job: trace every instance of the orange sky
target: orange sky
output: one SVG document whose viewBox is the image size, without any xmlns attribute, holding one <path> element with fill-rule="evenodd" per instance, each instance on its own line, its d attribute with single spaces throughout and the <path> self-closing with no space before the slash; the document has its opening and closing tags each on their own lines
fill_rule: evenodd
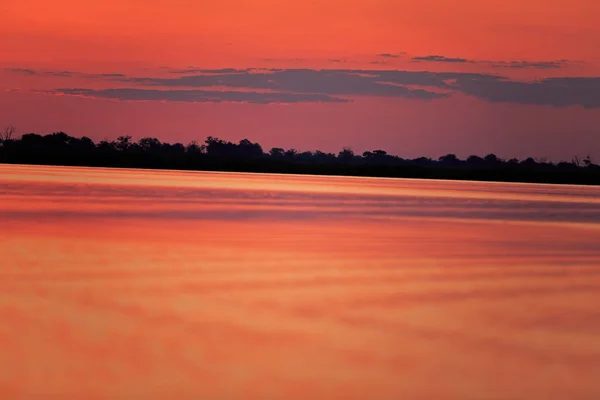
<svg viewBox="0 0 600 400">
<path fill-rule="evenodd" d="M 396 0 L 315 0 L 311 1 L 239 0 L 202 1 L 184 0 L 109 0 L 98 2 L 67 0 L 2 0 L 0 13 L 0 90 L 35 90 L 71 87 L 121 87 L 111 82 L 86 82 L 45 77 L 32 80 L 9 71 L 14 68 L 103 73 L 120 73 L 136 76 L 156 75 L 159 67 L 184 68 L 191 65 L 201 68 L 245 68 L 249 67 L 374 69 L 451 72 L 479 72 L 499 74 L 516 79 L 536 79 L 571 76 L 594 77 L 600 75 L 599 29 L 600 3 L 593 0 L 508 0 L 501 1 L 451 0 L 400 1 Z M 74 125 L 67 110 L 51 104 L 53 114 L 63 115 L 61 122 L 51 124 L 36 120 L 42 116 L 27 115 L 25 105 L 38 103 L 39 94 L 31 94 L 25 102 L 13 92 L 0 94 L 0 103 L 10 107 L 0 112 L 0 123 L 13 123 L 24 131 L 35 129 L 60 130 Z M 506 62 L 511 61 L 550 62 L 556 60 L 569 60 L 562 68 L 494 68 L 483 62 Z M 461 100 L 454 96 L 450 99 L 433 101 L 424 108 L 433 114 L 448 108 L 443 102 L 453 102 L 454 108 L 447 116 L 462 112 L 466 120 L 474 119 L 467 111 L 460 111 Z M 120 112 L 120 116 L 107 125 L 105 135 L 113 136 L 111 129 L 139 135 L 134 125 L 126 122 L 126 113 Z M 472 63 L 411 62 L 411 58 L 432 55 L 461 58 L 476 61 Z M 394 112 L 372 121 L 369 115 L 372 109 L 362 108 L 363 125 L 396 125 Z M 262 132 L 254 126 L 248 138 L 276 143 L 276 132 Z M 92 128 L 108 106 L 106 100 L 95 100 L 97 118 L 90 117 L 91 136 L 100 135 Z M 365 131 L 355 131 L 339 139 L 336 146 L 365 142 L 356 139 L 365 135 Z M 174 119 L 174 113 L 163 110 L 161 115 L 181 132 L 192 125 Z M 395 99 L 379 98 L 381 108 L 405 107 Z M 474 143 L 481 126 L 465 125 L 465 129 L 472 134 L 468 142 Z M 599 118 L 598 108 L 588 106 L 584 120 Z M 321 104 L 322 109 L 339 115 L 340 127 L 346 114 L 332 109 L 330 104 Z M 552 113 L 576 113 L 581 111 L 546 107 L 549 119 Z M 306 112 L 298 112 L 287 121 L 292 126 L 306 116 Z M 213 105 L 195 102 L 197 113 L 204 114 Z M 588 126 L 573 134 L 587 138 L 592 127 Z M 570 153 L 582 151 L 591 146 L 582 138 L 582 147 L 569 149 Z M 218 122 L 210 121 L 222 137 L 228 135 Z M 308 131 L 305 148 L 314 148 L 316 144 Z M 396 151 L 393 139 L 376 140 Z M 486 114 L 497 112 L 498 103 L 487 104 Z M 68 132 L 75 135 L 84 134 L 86 124 L 82 123 L 79 130 Z M 377 58 L 379 53 L 402 54 L 397 57 Z M 269 116 L 265 106 L 256 111 L 256 115 Z M 417 122 L 410 122 L 411 131 L 422 130 Z M 553 135 L 561 135 L 569 126 L 560 126 Z M 175 134 L 174 140 L 184 140 L 190 137 Z M 326 120 L 312 118 L 321 128 Z M 380 139 L 392 133 L 372 133 Z M 231 104 L 228 110 L 235 114 L 238 108 Z M 77 107 L 85 107 L 83 99 L 78 99 Z M 530 129 L 525 135 L 533 135 L 537 129 Z M 293 142 L 283 138 L 281 145 Z M 443 131 L 443 123 L 434 130 Z M 344 60 L 343 65 L 330 59 Z M 23 115 L 10 121 L 12 115 Z M 444 132 L 450 136 L 459 132 Z M 300 105 L 289 105 L 297 110 Z"/>
<path fill-rule="evenodd" d="M 211 2 L 187 0 L 109 0 L 101 2 L 84 2 L 73 0 L 5 0 L 0 31 L 4 39 L 0 42 L 1 62 L 30 62 L 41 63 L 66 61 L 115 62 L 135 61 L 162 65 L 167 61 L 173 64 L 203 63 L 215 65 L 244 62 L 261 57 L 302 57 L 368 55 L 381 52 L 436 53 L 453 56 L 499 59 L 511 58 L 548 59 L 563 58 L 599 62 L 600 56 L 592 44 L 600 42 L 600 30 L 596 27 L 600 9 L 600 3 L 593 0 L 513 0 L 495 1 L 463 0 L 459 2 L 448 0 L 405 1 L 393 0 L 323 0 L 301 1 L 257 0 L 223 0 Z"/>
</svg>

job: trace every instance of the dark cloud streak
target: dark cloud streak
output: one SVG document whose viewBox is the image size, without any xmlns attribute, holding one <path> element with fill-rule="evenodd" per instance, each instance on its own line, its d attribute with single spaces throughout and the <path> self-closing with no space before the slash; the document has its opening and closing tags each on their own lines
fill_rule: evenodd
<svg viewBox="0 0 600 400">
<path fill-rule="evenodd" d="M 503 80 L 489 81 L 463 80 L 457 82 L 457 89 L 463 93 L 493 102 L 503 102 L 533 105 L 544 105 L 561 107 L 579 105 L 585 108 L 600 108 L 600 78 L 549 78 L 534 82 L 522 82 Z"/>
<path fill-rule="evenodd" d="M 377 54 L 378 57 L 389 58 L 398 58 L 402 55 L 406 54 L 405 52 L 401 52 L 399 53 L 383 53 Z"/>
<path fill-rule="evenodd" d="M 69 71 L 49 71 L 44 73 L 45 75 L 49 75 L 59 77 L 70 77 L 74 75 L 74 73 Z M 105 76 L 103 73 L 102 76 Z"/>
<path fill-rule="evenodd" d="M 419 62 L 446 63 L 454 63 L 487 65 L 496 68 L 506 68 L 523 69 L 527 68 L 536 69 L 550 69 L 561 68 L 566 66 L 571 62 L 568 60 L 540 61 L 526 61 L 522 60 L 518 61 L 496 61 L 476 60 L 458 57 L 449 57 L 438 55 L 428 55 L 426 56 L 420 56 L 412 57 L 410 61 Z"/>
<path fill-rule="evenodd" d="M 385 74 L 386 71 L 367 71 L 375 77 L 368 77 L 353 73 L 361 71 L 334 69 L 319 70 L 307 69 L 275 69 L 267 71 L 217 75 L 191 75 L 174 78 L 129 78 L 124 81 L 145 86 L 178 87 L 187 87 L 191 88 L 221 86 L 236 88 L 257 89 L 299 93 L 318 93 L 330 95 L 361 96 L 379 96 L 430 99 L 446 97 L 446 94 L 438 93 L 421 89 L 410 89 L 401 85 L 428 83 L 428 86 L 446 87 L 441 79 L 418 80 L 422 73 L 414 72 L 405 72 L 408 76 L 404 79 L 390 79 L 389 74 Z M 404 71 L 392 71 L 400 74 Z"/>
<path fill-rule="evenodd" d="M 514 81 L 500 75 L 479 73 L 439 72 L 419 71 L 334 69 L 328 70 L 290 69 L 288 70 L 274 70 L 266 72 L 216 76 L 197 75 L 181 77 L 174 79 L 152 78 L 135 78 L 134 82 L 149 86 L 180 87 L 199 87 L 222 86 L 311 94 L 317 93 L 330 96 L 369 96 L 392 97 L 427 100 L 443 98 L 458 92 L 492 102 L 500 102 L 561 107 L 578 105 L 587 108 L 600 108 L 600 78 L 550 78 L 532 82 Z M 417 89 L 410 86 L 425 87 Z"/>
<path fill-rule="evenodd" d="M 11 71 L 9 72 L 33 76 L 38 74 L 33 70 L 24 68 L 13 68 L 9 70 Z"/>
<path fill-rule="evenodd" d="M 489 63 L 494 67 L 499 68 L 517 68 L 521 69 L 526 68 L 547 69 L 551 69 L 560 68 L 564 67 L 568 62 L 567 60 L 558 60 L 556 61 L 539 61 L 535 62 L 523 61 L 498 61 Z"/>
<path fill-rule="evenodd" d="M 38 71 L 30 69 L 24 68 L 14 68 L 9 70 L 10 72 L 32 76 L 42 77 L 46 76 L 61 77 L 67 78 L 76 77 L 92 79 L 121 78 L 126 78 L 126 75 L 119 73 L 85 73 L 69 71 Z"/>
<path fill-rule="evenodd" d="M 414 57 L 410 59 L 413 61 L 421 61 L 434 62 L 457 63 L 473 63 L 476 61 L 466 59 L 464 58 L 448 57 L 437 55 L 429 55 L 425 56 Z"/>
<path fill-rule="evenodd" d="M 174 74 L 188 74 L 192 73 L 205 74 L 236 74 L 248 72 L 253 70 L 252 68 L 240 69 L 231 68 L 209 69 L 205 69 L 190 68 L 186 69 L 174 69 L 169 71 L 169 73 Z"/>
<path fill-rule="evenodd" d="M 75 95 L 129 101 L 237 102 L 262 104 L 277 103 L 328 102 L 342 103 L 352 101 L 354 97 L 368 96 L 425 100 L 443 99 L 457 92 L 491 102 L 562 107 L 571 106 L 581 106 L 585 108 L 600 108 L 600 78 L 580 77 L 548 78 L 535 81 L 516 81 L 504 76 L 487 73 L 443 72 L 387 70 L 325 69 L 245 69 L 223 68 L 219 69 L 194 69 L 192 73 L 173 75 L 165 77 L 129 77 L 122 74 L 84 74 L 65 71 L 51 74 L 66 79 L 70 77 L 86 77 L 111 81 L 120 86 L 136 86 L 100 90 L 84 89 L 57 89 L 50 92 L 54 94 Z M 47 74 L 23 68 L 14 68 L 12 72 L 30 75 L 43 75 Z M 227 89 L 216 91 L 216 87 Z"/>
<path fill-rule="evenodd" d="M 147 89 L 128 88 L 106 89 L 98 90 L 82 88 L 62 88 L 49 91 L 39 91 L 42 93 L 60 95 L 69 95 L 127 101 L 155 101 L 200 102 L 218 103 L 225 102 L 248 103 L 264 104 L 279 103 L 322 102 L 328 102 L 341 103 L 351 101 L 345 99 L 333 97 L 321 94 L 268 93 L 250 92 L 228 91 L 188 90 L 169 90 Z"/>
</svg>

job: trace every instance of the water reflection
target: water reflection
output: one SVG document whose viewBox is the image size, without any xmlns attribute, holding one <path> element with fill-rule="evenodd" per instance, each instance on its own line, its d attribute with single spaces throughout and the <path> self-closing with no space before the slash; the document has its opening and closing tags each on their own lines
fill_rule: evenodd
<svg viewBox="0 0 600 400">
<path fill-rule="evenodd" d="M 600 397 L 596 379 L 600 371 L 600 315 L 596 309 L 600 299 L 600 189 L 592 187 L 262 175 L 17 166 L 0 166 L 0 307 L 2 351 L 0 358 L 0 397 L 14 399 L 31 398 L 42 392 L 61 398 L 281 398 L 484 399 L 488 398 L 551 399 Z"/>
</svg>

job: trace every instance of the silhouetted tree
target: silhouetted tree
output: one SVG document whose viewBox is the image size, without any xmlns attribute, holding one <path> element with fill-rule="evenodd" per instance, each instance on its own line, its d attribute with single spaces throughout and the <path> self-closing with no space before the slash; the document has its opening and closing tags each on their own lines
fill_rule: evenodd
<svg viewBox="0 0 600 400">
<path fill-rule="evenodd" d="M 14 126 L 10 125 L 6 127 L 5 127 L 4 131 L 0 133 L 0 142 L 2 142 L 12 140 L 14 134 L 16 130 L 16 128 Z"/>
<path fill-rule="evenodd" d="M 467 158 L 467 164 L 469 164 L 471 166 L 480 166 L 484 164 L 485 163 L 484 159 L 480 157 L 475 155 L 472 155 Z"/>
<path fill-rule="evenodd" d="M 296 149 L 290 149 L 286 151 L 285 152 L 284 154 L 286 158 L 290 159 L 294 159 L 298 152 Z"/>
<path fill-rule="evenodd" d="M 190 142 L 186 147 L 186 152 L 191 154 L 195 154 L 197 155 L 203 153 L 205 149 L 205 145 L 198 145 L 197 141 L 193 140 L 195 141 Z"/>
<path fill-rule="evenodd" d="M 117 139 L 116 145 L 115 146 L 118 150 L 123 151 L 128 151 L 132 144 L 131 140 L 132 136 L 119 136 Z"/>
<path fill-rule="evenodd" d="M 71 137 L 70 142 L 69 140 L 69 145 L 78 151 L 82 152 L 83 153 L 91 152 L 95 149 L 95 145 L 93 141 L 89 138 L 84 136 L 84 137 L 79 138 L 81 139 Z"/>
<path fill-rule="evenodd" d="M 41 135 L 33 133 L 29 133 L 27 134 L 23 134 L 21 138 L 21 142 L 26 145 L 32 145 L 39 144 L 43 143 L 43 138 Z"/>
<path fill-rule="evenodd" d="M 572 162 L 571 162 L 562 161 L 557 164 L 557 168 L 562 169 L 570 169 L 577 168 L 578 166 Z"/>
<path fill-rule="evenodd" d="M 419 158 L 413 160 L 412 162 L 417 165 L 424 166 L 430 166 L 434 164 L 434 161 L 430 158 L 423 157 L 419 157 Z"/>
<path fill-rule="evenodd" d="M 205 142 L 206 151 L 207 155 L 212 156 L 218 156 L 223 157 L 228 156 L 232 156 L 234 152 L 233 150 L 235 146 L 233 143 L 222 140 L 216 137 L 208 136 Z"/>
<path fill-rule="evenodd" d="M 291 157 L 296 159 L 301 162 L 310 162 L 314 159 L 314 155 L 313 153 L 309 151 L 305 151 L 305 152 L 294 154 L 296 155 L 291 155 L 286 152 L 284 153 L 284 157 L 290 156 Z"/>
<path fill-rule="evenodd" d="M 460 164 L 460 160 L 458 158 L 455 154 L 446 154 L 448 155 L 441 156 L 439 159 L 440 163 L 444 165 L 453 166 L 458 165 Z"/>
<path fill-rule="evenodd" d="M 238 147 L 238 155 L 242 157 L 255 158 L 261 157 L 264 155 L 262 147 L 257 143 L 253 143 L 247 139 L 244 139 L 239 142 Z"/>
<path fill-rule="evenodd" d="M 500 161 L 498 157 L 494 154 L 489 154 L 484 157 L 484 159 L 485 163 L 489 165 L 495 165 L 499 163 L 500 163 Z"/>
<path fill-rule="evenodd" d="M 269 153 L 271 157 L 280 159 L 284 157 L 285 150 L 282 148 L 272 148 L 269 152 Z"/>
<path fill-rule="evenodd" d="M 354 157 L 354 153 L 351 148 L 346 147 L 341 151 L 338 153 L 338 157 L 337 157 L 341 162 L 346 163 L 353 161 Z"/>
<path fill-rule="evenodd" d="M 164 151 L 171 154 L 178 155 L 184 154 L 186 150 L 185 146 L 181 143 L 167 144 L 169 143 L 162 143 L 162 147 Z"/>
<path fill-rule="evenodd" d="M 180 143 L 161 143 L 157 138 L 145 137 L 133 143 L 130 136 L 119 136 L 116 141 L 102 140 L 96 144 L 88 137 L 74 138 L 63 132 L 56 132 L 42 136 L 34 133 L 23 134 L 20 139 L 13 138 L 14 129 L 7 134 L 3 132 L 0 148 L 0 163 L 34 163 L 54 165 L 78 165 L 123 167 L 221 170 L 238 171 L 307 173 L 426 178 L 496 180 L 554 183 L 575 183 L 600 184 L 600 166 L 594 164 L 589 155 L 584 159 L 575 158 L 570 162 L 563 161 L 555 165 L 542 158 L 537 162 L 531 157 L 521 161 L 514 159 L 504 162 L 493 154 L 489 154 L 483 158 L 473 155 L 462 161 L 453 153 L 440 157 L 438 161 L 423 157 L 412 160 L 407 160 L 387 154 L 384 150 L 365 151 L 361 156 L 346 148 L 336 154 L 318 150 L 314 152 L 306 151 L 300 153 L 294 149 L 273 148 L 265 155 L 260 144 L 244 139 L 237 144 L 210 136 L 206 138 L 205 144 L 201 145 L 194 141 L 186 146 Z"/>
<path fill-rule="evenodd" d="M 159 150 L 161 147 L 161 143 L 158 139 L 149 137 L 145 137 L 139 140 L 139 145 L 143 151 L 150 152 Z"/>
<path fill-rule="evenodd" d="M 317 163 L 330 163 L 335 162 L 336 158 L 335 154 L 330 153 L 326 153 L 319 150 L 317 150 L 313 153 L 313 157 Z"/>
<path fill-rule="evenodd" d="M 116 150 L 116 143 L 113 141 L 109 141 L 106 139 L 101 141 L 100 141 L 98 145 L 98 149 L 106 153 L 106 152 L 110 152 Z"/>
<path fill-rule="evenodd" d="M 55 132 L 44 136 L 43 139 L 46 145 L 50 147 L 61 148 L 59 147 L 64 147 L 70 143 L 71 137 L 64 132 Z"/>
</svg>

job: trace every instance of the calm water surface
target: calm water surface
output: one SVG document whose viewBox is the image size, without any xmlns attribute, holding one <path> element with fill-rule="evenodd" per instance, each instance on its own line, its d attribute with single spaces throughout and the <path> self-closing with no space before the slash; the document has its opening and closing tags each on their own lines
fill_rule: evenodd
<svg viewBox="0 0 600 400">
<path fill-rule="evenodd" d="M 591 187 L 433 181 L 45 167 L 0 165 L 0 399 L 600 399 L 600 187 Z"/>
</svg>

